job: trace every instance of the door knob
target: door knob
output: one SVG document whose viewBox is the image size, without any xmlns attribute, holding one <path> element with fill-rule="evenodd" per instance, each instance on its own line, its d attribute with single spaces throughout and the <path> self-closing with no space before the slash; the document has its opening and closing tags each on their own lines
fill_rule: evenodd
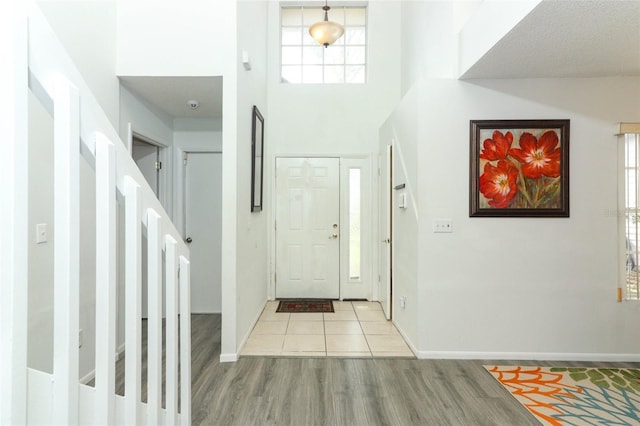
<svg viewBox="0 0 640 426">
<path fill-rule="evenodd" d="M 192 242 L 192 238 L 191 237 L 187 237 L 185 241 L 187 242 L 185 243 L 190 243 Z"/>
<path fill-rule="evenodd" d="M 330 237 L 329 235 L 329 239 L 336 239 L 338 238 L 338 234 L 336 233 L 332 234 Z"/>
</svg>

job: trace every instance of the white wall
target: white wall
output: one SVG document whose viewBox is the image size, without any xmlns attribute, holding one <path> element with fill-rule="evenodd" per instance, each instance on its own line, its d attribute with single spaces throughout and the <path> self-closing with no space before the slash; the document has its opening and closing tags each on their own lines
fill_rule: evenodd
<svg viewBox="0 0 640 426">
<path fill-rule="evenodd" d="M 310 85 L 281 83 L 280 72 L 280 10 L 278 2 L 269 2 L 269 65 L 268 96 L 270 120 L 267 130 L 268 142 L 266 146 L 271 156 L 293 154 L 333 154 L 337 153 L 366 154 L 377 150 L 377 130 L 400 100 L 400 3 L 392 1 L 377 1 L 368 3 L 367 56 L 367 84 Z"/>
<path fill-rule="evenodd" d="M 28 367 L 52 373 L 53 368 L 53 275 L 54 271 L 53 258 L 54 251 L 53 180 L 53 119 L 30 91 L 29 102 L 29 267 L 29 282 Z M 39 222 L 47 224 L 48 242 L 41 244 L 35 244 L 36 226 Z"/>
<path fill-rule="evenodd" d="M 436 1 L 401 1 L 402 33 L 402 93 L 405 94 L 414 83 L 422 76 L 439 77 L 453 77 L 456 71 L 457 57 L 457 43 L 456 30 L 454 24 L 454 12 L 461 7 L 458 2 Z"/>
<path fill-rule="evenodd" d="M 418 147 L 420 143 L 420 117 L 418 91 L 411 91 L 403 99 L 402 103 L 380 129 L 380 152 L 384 152 L 387 145 L 392 145 L 392 186 L 405 184 L 404 190 L 394 190 L 392 196 L 392 267 L 393 272 L 392 291 L 392 318 L 396 326 L 414 346 L 418 340 L 418 313 L 421 307 L 416 302 L 418 298 L 417 236 L 419 225 L 417 190 L 420 185 L 418 178 Z M 399 193 L 406 193 L 408 209 L 397 208 Z M 400 297 L 407 297 L 405 309 L 400 307 Z M 382 237 L 373 240 L 379 241 Z"/>
<path fill-rule="evenodd" d="M 492 48 L 528 14 L 542 2 L 542 0 L 521 0 L 515 1 L 485 0 L 475 6 L 471 5 L 473 13 L 459 33 L 459 42 L 457 70 L 456 77 L 462 75 Z"/>
<path fill-rule="evenodd" d="M 53 205 L 54 201 L 53 186 L 53 119 L 34 95 L 30 91 L 29 100 L 29 248 L 28 367 L 52 373 L 53 369 L 53 298 L 54 246 L 55 233 Z M 80 164 L 80 191 L 82 211 L 80 227 L 80 296 L 79 325 L 83 332 L 83 345 L 79 350 L 79 377 L 84 378 L 94 370 L 95 360 L 95 188 L 95 174 L 82 158 Z M 46 223 L 48 236 L 46 243 L 36 244 L 36 224 Z"/>
<path fill-rule="evenodd" d="M 229 60 L 235 53 L 234 35 L 236 26 L 235 15 L 236 2 L 231 0 L 212 1 L 206 0 L 117 0 L 117 58 L 116 65 L 117 75 L 182 76 L 215 76 L 222 75 L 228 70 Z"/>
<path fill-rule="evenodd" d="M 240 188 L 237 179 L 238 84 L 237 2 L 232 0 L 212 2 L 205 0 L 134 0 L 117 0 L 117 44 L 116 75 L 136 76 L 223 76 L 223 129 L 223 189 L 222 238 L 224 242 L 222 253 L 222 290 L 223 308 L 222 335 L 222 360 L 234 360 L 237 352 L 236 309 L 238 302 L 236 289 L 237 273 L 237 214 L 238 192 L 246 190 Z M 244 29 L 250 32 L 255 29 Z"/>
<path fill-rule="evenodd" d="M 107 116 L 114 128 L 118 129 L 119 84 L 115 70 L 116 48 L 116 0 L 96 0 L 88 1 L 66 0 L 37 0 L 38 4 L 63 45 Z"/>
<path fill-rule="evenodd" d="M 173 141 L 173 118 L 161 111 L 148 104 L 124 85 L 120 85 L 120 117 L 119 136 L 126 144 L 128 135 L 128 124 L 131 123 L 134 131 L 163 145 L 170 146 Z"/>
<path fill-rule="evenodd" d="M 174 163 L 172 146 L 173 142 L 173 118 L 149 104 L 125 86 L 120 85 L 120 121 L 119 136 L 126 146 L 128 142 L 128 127 L 130 123 L 133 130 L 136 134 L 150 139 L 161 146 L 160 159 L 163 165 L 160 175 L 160 190 L 159 197 L 166 211 L 173 220 L 175 218 L 173 209 L 174 189 Z"/>
<path fill-rule="evenodd" d="M 371 182 L 377 182 L 378 130 L 400 100 L 400 84 L 401 68 L 400 44 L 401 4 L 394 1 L 374 1 L 367 4 L 367 82 L 362 84 L 310 85 L 281 83 L 280 64 L 280 10 L 278 2 L 269 2 L 269 42 L 268 107 L 269 117 L 266 124 L 265 161 L 265 200 L 273 200 L 275 156 L 328 155 L 369 156 L 372 166 Z M 270 245 L 274 242 L 273 222 L 274 218 L 272 206 L 269 210 L 269 235 Z M 270 274 L 272 282 L 275 266 L 271 257 L 270 262 Z M 377 200 L 376 191 L 372 191 L 374 206 Z M 374 264 L 377 257 L 375 249 L 372 253 Z M 377 211 L 372 219 L 377 224 Z"/>
<path fill-rule="evenodd" d="M 468 82 L 449 80 L 426 79 L 411 89 L 405 102 L 414 103 L 418 97 L 418 114 L 399 111 L 390 125 L 401 128 L 397 132 L 418 135 L 403 141 L 417 146 L 417 193 L 419 218 L 417 240 L 417 300 L 408 300 L 408 308 L 419 305 L 417 342 L 420 357 L 615 359 L 636 359 L 640 349 L 635 323 L 640 311 L 640 303 L 616 303 L 617 271 L 617 218 L 605 213 L 617 208 L 617 147 L 611 126 L 617 121 L 637 121 L 640 101 L 628 94 L 640 92 L 640 78 L 595 78 L 586 79 L 491 80 Z M 468 218 L 469 142 L 469 119 L 571 119 L 570 140 L 571 218 Z M 431 223 L 434 218 L 452 218 L 453 234 L 432 234 Z M 394 277 L 394 286 L 401 283 Z"/>
<path fill-rule="evenodd" d="M 236 293 L 237 313 L 236 348 L 240 347 L 248 336 L 267 299 L 267 212 L 271 205 L 269 198 L 263 196 L 263 212 L 251 213 L 251 143 L 252 111 L 253 105 L 257 105 L 265 120 L 265 129 L 279 124 L 272 120 L 271 110 L 267 103 L 267 15 L 267 6 L 272 3 L 265 0 L 249 1 L 238 1 L 237 20 L 237 32 L 238 42 L 236 59 L 241 58 L 242 50 L 249 53 L 252 67 L 250 71 L 245 70 L 240 61 L 236 60 L 237 74 L 237 139 L 235 148 L 237 156 L 236 166 L 237 192 L 236 206 L 237 222 L 237 268 Z M 269 145 L 272 141 L 265 136 L 265 146 Z"/>
</svg>

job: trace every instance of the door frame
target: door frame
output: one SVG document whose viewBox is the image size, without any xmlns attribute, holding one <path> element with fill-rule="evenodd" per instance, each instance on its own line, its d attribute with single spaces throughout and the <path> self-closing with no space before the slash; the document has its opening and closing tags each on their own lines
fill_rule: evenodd
<svg viewBox="0 0 640 426">
<path fill-rule="evenodd" d="M 176 154 L 175 161 L 175 178 L 174 217 L 174 224 L 184 239 L 186 238 L 186 218 L 184 213 L 186 199 L 185 198 L 186 195 L 184 191 L 186 168 L 185 170 L 184 164 L 185 154 L 196 153 L 224 154 L 223 153 L 222 149 L 189 147 L 180 147 L 175 149 Z"/>
<path fill-rule="evenodd" d="M 387 320 L 393 320 L 393 260 L 394 256 L 393 243 L 393 155 L 394 140 L 392 143 L 384 145 L 384 151 L 379 152 L 378 177 L 378 186 L 377 187 L 379 196 L 378 205 L 378 227 L 377 234 L 379 238 L 377 239 L 378 267 L 377 273 L 378 273 L 377 287 L 378 291 L 378 299 L 383 306 L 383 311 Z M 382 279 L 383 273 L 382 269 L 383 265 L 382 261 L 383 251 L 387 251 L 387 259 L 384 283 Z M 384 209 L 387 212 L 385 218 L 387 222 L 387 227 L 382 224 L 383 217 L 381 213 Z M 380 196 L 383 192 L 385 196 Z"/>
<path fill-rule="evenodd" d="M 269 157 L 270 166 L 265 167 L 265 179 L 269 178 L 268 183 L 264 188 L 269 191 L 264 196 L 266 200 L 272 200 L 268 209 L 262 210 L 268 213 L 267 222 L 269 223 L 268 236 L 270 249 L 268 253 L 268 281 L 267 296 L 268 300 L 275 300 L 276 244 L 275 232 L 276 208 L 275 196 L 276 192 L 276 158 L 338 158 L 340 162 L 340 184 L 339 182 L 341 205 L 340 212 L 341 230 L 344 213 L 342 206 L 342 200 L 343 172 L 345 168 L 345 160 L 361 160 L 363 164 L 362 169 L 366 174 L 368 181 L 365 186 L 371 213 L 367 226 L 369 243 L 363 242 L 363 247 L 367 247 L 368 262 L 367 271 L 370 283 L 367 287 L 365 297 L 369 300 L 377 300 L 378 288 L 377 281 L 372 278 L 377 275 L 378 268 L 377 263 L 377 246 L 371 243 L 376 240 L 377 233 L 378 213 L 373 207 L 377 205 L 377 190 L 374 182 L 377 182 L 377 167 L 372 167 L 372 158 L 377 158 L 377 152 L 360 154 L 334 153 L 317 154 L 299 153 L 274 154 Z M 341 265 L 340 278 L 340 300 L 344 299 L 342 282 L 343 273 Z M 340 258 L 342 264 L 343 256 L 342 252 Z M 342 240 L 339 248 L 342 250 Z M 267 171 L 271 176 L 266 175 Z M 374 177 L 374 168 L 376 172 Z"/>
<path fill-rule="evenodd" d="M 158 173 L 158 183 L 160 190 L 158 194 L 158 198 L 161 204 L 169 216 L 172 217 L 173 205 L 171 193 L 172 173 L 171 153 L 168 144 L 146 135 L 138 131 L 130 121 L 127 125 L 127 137 L 126 144 L 130 155 L 133 155 L 133 141 L 134 137 L 144 142 L 159 147 L 159 153 L 158 158 L 162 165 L 163 173 Z"/>
</svg>

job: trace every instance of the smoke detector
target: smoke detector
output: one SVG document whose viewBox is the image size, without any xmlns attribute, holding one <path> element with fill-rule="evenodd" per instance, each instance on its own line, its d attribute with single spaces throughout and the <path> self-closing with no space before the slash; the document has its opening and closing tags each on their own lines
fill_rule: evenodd
<svg viewBox="0 0 640 426">
<path fill-rule="evenodd" d="M 199 101 L 197 100 L 188 100 L 187 103 L 188 107 L 192 110 L 194 110 L 198 109 L 199 105 Z"/>
</svg>

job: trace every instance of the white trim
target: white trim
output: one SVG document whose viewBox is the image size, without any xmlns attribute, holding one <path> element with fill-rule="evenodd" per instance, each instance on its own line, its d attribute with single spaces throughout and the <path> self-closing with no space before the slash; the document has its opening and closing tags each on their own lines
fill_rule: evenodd
<svg viewBox="0 0 640 426">
<path fill-rule="evenodd" d="M 221 353 L 220 358 L 220 363 L 237 362 L 238 360 L 238 354 L 236 353 Z"/>
<path fill-rule="evenodd" d="M 371 261 L 373 248 L 372 244 L 373 226 L 371 195 L 371 187 L 370 158 L 367 154 L 359 158 L 340 158 L 340 255 L 340 299 L 351 298 L 365 298 L 372 301 L 373 290 L 372 279 L 373 274 Z M 360 184 L 361 192 L 360 196 L 361 206 L 361 272 L 358 280 L 350 280 L 349 273 L 350 252 L 349 247 L 349 202 L 350 190 L 349 169 L 360 169 Z"/>
<path fill-rule="evenodd" d="M 0 7 L 0 54 L 5 64 L 0 70 L 0 92 L 4 94 L 0 102 L 0 135 L 3 151 L 0 161 L 0 196 L 3 206 L 0 211 L 0 289 L 2 296 L 0 300 L 0 384 L 0 424 L 25 424 L 27 419 L 28 378 L 27 373 L 27 322 L 28 290 L 26 285 L 28 277 L 28 102 L 27 17 L 25 7 L 32 2 L 15 2 L 2 3 Z"/>
<path fill-rule="evenodd" d="M 403 338 L 405 342 L 410 349 L 416 356 L 419 352 L 411 340 L 400 326 L 395 320 L 391 320 L 396 329 L 400 334 Z"/>
<path fill-rule="evenodd" d="M 92 370 L 84 376 L 79 379 L 79 381 L 81 384 L 88 385 L 88 384 L 90 381 L 95 379 L 95 370 L 96 369 Z"/>
<path fill-rule="evenodd" d="M 267 305 L 268 301 L 267 299 L 263 305 L 261 309 L 260 309 L 252 322 L 252 324 L 238 346 L 238 353 L 234 355 L 237 358 L 233 361 L 222 361 L 222 353 L 220 362 L 233 362 L 237 361 L 239 352 L 240 354 L 258 321 L 263 312 Z M 225 355 L 228 356 L 229 354 Z"/>
<path fill-rule="evenodd" d="M 626 123 L 622 122 L 616 124 L 614 128 L 614 135 L 618 136 L 626 134 L 636 134 L 640 133 L 640 123 L 634 122 L 628 122 Z"/>
<path fill-rule="evenodd" d="M 543 352 L 487 352 L 465 351 L 418 351 L 417 354 L 418 359 L 450 359 L 473 360 L 518 360 L 559 361 L 588 361 L 611 362 L 640 362 L 640 354 L 591 353 L 565 353 Z"/>
</svg>

